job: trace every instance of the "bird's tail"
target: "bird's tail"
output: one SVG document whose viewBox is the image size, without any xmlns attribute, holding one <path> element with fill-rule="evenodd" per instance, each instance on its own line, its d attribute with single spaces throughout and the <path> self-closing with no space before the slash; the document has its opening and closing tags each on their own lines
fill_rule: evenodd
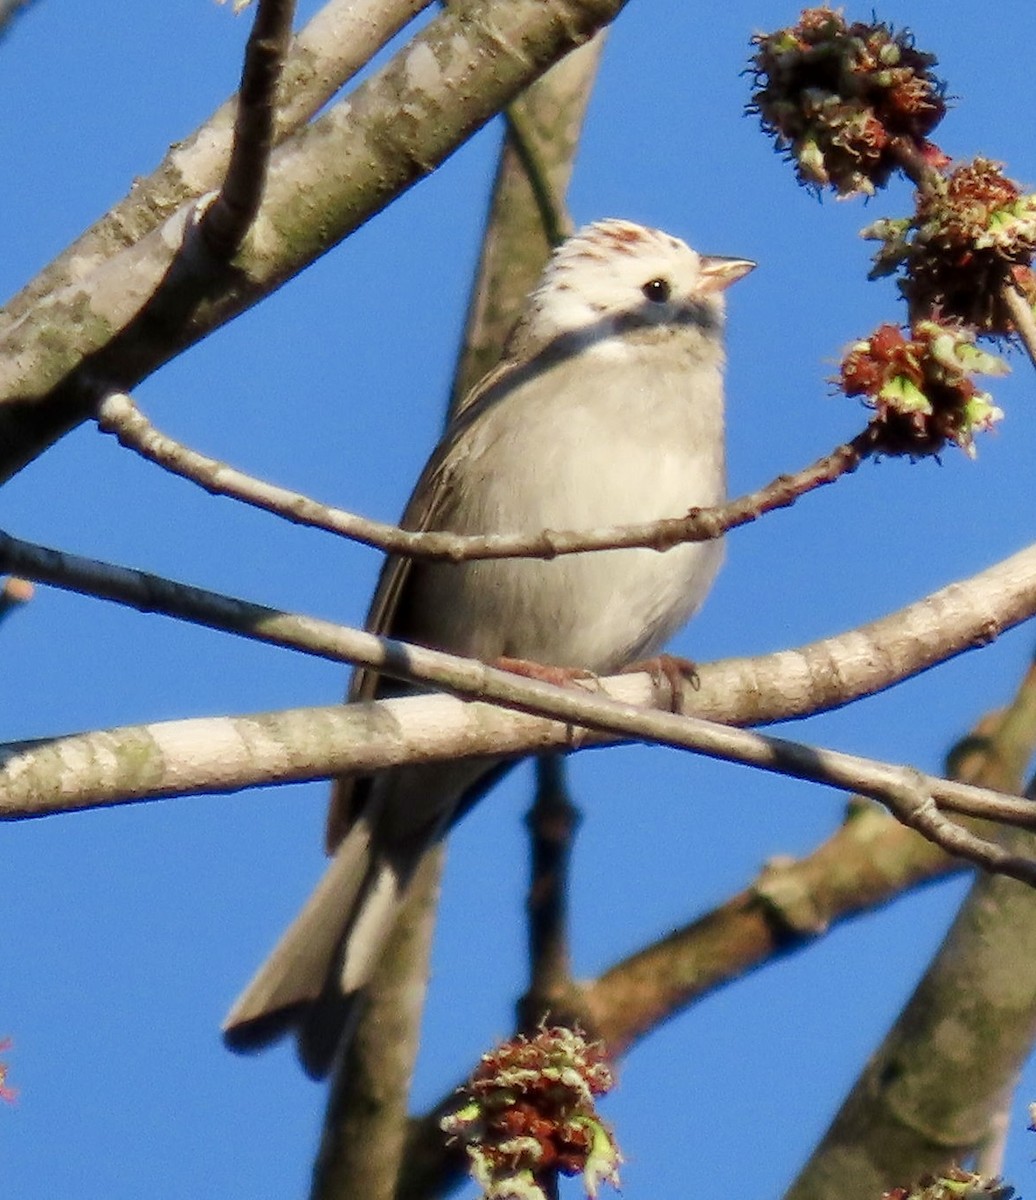
<svg viewBox="0 0 1036 1200">
<path fill-rule="evenodd" d="M 359 819 L 345 837 L 309 900 L 229 1011 L 222 1027 L 225 1044 L 235 1052 L 257 1051 L 292 1030 L 297 1031 L 300 1059 L 308 1073 L 318 1078 L 326 1074 L 351 1025 L 359 991 L 367 983 L 405 895 L 406 886 L 428 844 L 427 838 L 393 846 L 391 857 L 373 848 L 370 822 Z"/>
</svg>

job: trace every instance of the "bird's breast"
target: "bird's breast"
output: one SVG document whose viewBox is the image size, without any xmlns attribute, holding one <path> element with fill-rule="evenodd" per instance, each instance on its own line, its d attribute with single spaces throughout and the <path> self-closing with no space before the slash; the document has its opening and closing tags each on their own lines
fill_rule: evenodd
<svg viewBox="0 0 1036 1200">
<path fill-rule="evenodd" d="M 534 377 L 483 415 L 451 468 L 452 498 L 442 524 L 459 532 L 538 532 L 544 530 L 588 530 L 681 516 L 691 508 L 719 503 L 724 493 L 722 389 L 719 369 L 678 370 L 586 361 L 583 355 L 538 379 Z M 719 543 L 681 545 L 664 552 L 636 549 L 584 553 L 547 560 L 497 560 L 419 568 L 412 583 L 413 636 L 451 650 L 487 659 L 505 655 L 605 672 L 658 649 L 702 602 L 722 556 Z"/>
</svg>

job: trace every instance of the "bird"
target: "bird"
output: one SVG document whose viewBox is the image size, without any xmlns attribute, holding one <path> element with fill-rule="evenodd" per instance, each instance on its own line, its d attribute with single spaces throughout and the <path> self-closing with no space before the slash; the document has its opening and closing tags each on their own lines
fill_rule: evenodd
<svg viewBox="0 0 1036 1200">
<path fill-rule="evenodd" d="M 582 227 L 554 251 L 507 340 L 500 363 L 459 403 L 419 479 L 400 523 L 406 529 L 481 534 L 591 528 L 674 517 L 725 499 L 724 334 L 725 290 L 757 265 L 746 258 L 701 255 L 675 235 L 612 217 Z M 235 1051 L 253 1051 L 294 1031 L 303 1068 L 315 1078 L 325 1075 L 343 1052 L 362 994 L 421 858 L 506 768 L 498 759 L 401 766 L 369 777 L 336 780 L 328 820 L 329 865 L 309 901 L 232 1007 L 223 1025 L 224 1042 Z M 457 563 L 387 557 L 366 620 L 372 632 L 492 663 L 511 660 L 598 675 L 613 673 L 656 653 L 702 604 L 722 560 L 722 542 L 715 540 L 657 550 L 629 548 L 534 559 L 469 560 Z M 416 690 L 360 668 L 353 674 L 348 699 L 361 702 Z"/>
</svg>

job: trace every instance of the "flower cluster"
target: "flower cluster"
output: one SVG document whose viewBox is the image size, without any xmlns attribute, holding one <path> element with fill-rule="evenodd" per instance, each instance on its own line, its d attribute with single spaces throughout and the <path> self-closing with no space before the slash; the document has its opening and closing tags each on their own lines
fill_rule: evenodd
<svg viewBox="0 0 1036 1200">
<path fill-rule="evenodd" d="M 804 10 L 797 25 L 751 39 L 756 49 L 749 66 L 755 85 L 748 111 L 758 114 L 764 130 L 773 136 L 780 151 L 789 151 L 801 181 L 818 189 L 829 186 L 843 197 L 861 193 L 869 195 L 886 183 L 898 164 L 892 149 L 893 139 L 904 139 L 933 166 L 945 163 L 945 156 L 925 139 L 945 115 L 944 85 L 931 72 L 937 58 L 916 49 L 909 34 L 882 23 L 847 23 L 840 12 L 824 6 Z"/>
<path fill-rule="evenodd" d="M 1003 335 L 1014 330 L 1001 298 L 1005 285 L 1015 284 L 1032 303 L 1036 302 L 1036 282 L 1030 264 L 1036 248 L 1036 194 L 1022 194 L 1020 187 L 1004 175 L 1000 164 L 981 158 L 958 166 L 946 176 L 937 176 L 917 194 L 916 213 L 911 219 L 878 221 L 863 231 L 864 236 L 882 243 L 875 256 L 872 278 L 902 271 L 900 287 L 915 313 L 938 312 L 943 318 L 960 320 L 984 333 Z"/>
<path fill-rule="evenodd" d="M 860 396 L 876 411 L 872 422 L 880 431 L 880 447 L 884 452 L 917 456 L 938 453 L 949 441 L 974 456 L 974 432 L 989 428 L 1004 416 L 989 394 L 980 390 L 971 378 L 973 374 L 1002 375 L 1009 369 L 1002 360 L 975 347 L 975 332 L 931 321 L 918 321 L 908 339 L 896 325 L 884 324 L 869 338 L 852 346 L 841 362 L 840 385 L 847 396 Z"/>
<path fill-rule="evenodd" d="M 620 1156 L 611 1133 L 595 1112 L 594 1097 L 610 1090 L 613 1080 L 599 1043 L 589 1043 L 576 1031 L 548 1026 L 531 1037 L 517 1036 L 483 1057 L 468 1086 L 469 1099 L 461 1108 L 441 1120 L 443 1130 L 466 1144 L 473 1175 L 488 1200 L 545 1200 L 542 1182 L 550 1173 L 582 1174 L 588 1196 L 594 1197 L 601 1181 L 617 1185 Z"/>
<path fill-rule="evenodd" d="M 898 1187 L 884 1193 L 883 1200 L 1011 1200 L 1015 1190 L 997 1177 L 984 1176 L 955 1167 L 948 1169 L 942 1176 L 926 1175 L 911 1187 Z"/>
</svg>

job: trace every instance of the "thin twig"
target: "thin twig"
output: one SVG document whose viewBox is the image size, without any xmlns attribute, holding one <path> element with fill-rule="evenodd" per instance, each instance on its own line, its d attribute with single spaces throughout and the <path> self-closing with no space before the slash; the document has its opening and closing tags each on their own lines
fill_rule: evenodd
<svg viewBox="0 0 1036 1200">
<path fill-rule="evenodd" d="M 534 1029 L 543 1021 L 570 1026 L 577 1020 L 585 1029 L 585 1015 L 573 1001 L 577 994 L 571 970 L 568 928 L 568 881 L 573 838 L 582 816 L 569 797 L 563 759 L 557 755 L 546 755 L 537 759 L 537 784 L 534 802 L 526 818 L 531 843 L 529 892 L 526 901 L 530 968 L 529 988 L 518 1004 L 518 1028 L 525 1030 Z"/>
<path fill-rule="evenodd" d="M 884 796 L 878 797 L 903 824 L 914 829 L 931 842 L 955 856 L 964 858 L 990 872 L 1007 875 L 1036 887 L 1036 862 L 1023 855 L 1016 854 L 960 825 L 948 820 L 938 809 L 932 790 L 920 772 L 904 767 L 899 780 L 890 786 Z"/>
<path fill-rule="evenodd" d="M 557 194 L 551 183 L 549 173 L 526 126 L 526 118 L 516 102 L 506 109 L 508 135 L 525 172 L 526 178 L 534 198 L 548 243 L 553 248 L 559 246 L 575 229 L 563 197 Z"/>
<path fill-rule="evenodd" d="M 214 254 L 223 261 L 232 258 L 259 211 L 274 141 L 276 93 L 290 42 L 295 5 L 293 0 L 258 0 L 256 15 L 245 51 L 231 154 L 226 176 L 218 195 L 206 209 L 199 225 L 199 231 Z"/>
<path fill-rule="evenodd" d="M 682 543 L 716 539 L 772 510 L 792 506 L 798 498 L 855 470 L 877 447 L 873 426 L 800 471 L 779 476 L 769 484 L 721 506 L 692 509 L 684 516 L 637 524 L 602 527 L 591 531 L 520 531 L 490 535 L 465 535 L 442 531 L 414 532 L 322 504 L 304 495 L 262 481 L 190 449 L 154 428 L 126 393 L 109 393 L 97 408 L 99 428 L 116 436 L 121 444 L 167 470 L 201 486 L 210 493 L 231 497 L 303 526 L 321 529 L 390 553 L 423 559 L 459 562 L 475 559 L 534 558 L 551 559 L 562 555 L 640 546 L 662 551 Z"/>
<path fill-rule="evenodd" d="M 768 865 L 755 883 L 679 929 L 616 962 L 582 989 L 596 1031 L 606 1042 L 611 1058 L 620 1057 L 664 1022 L 729 982 L 805 947 L 854 916 L 871 911 L 920 884 L 945 875 L 956 868 L 955 862 L 873 805 L 853 805 L 840 829 L 804 858 Z M 457 1099 L 448 1092 L 435 1108 L 412 1121 L 399 1195 L 412 1200 L 429 1195 L 443 1196 L 464 1169 L 455 1147 L 444 1142 L 439 1119 Z M 1007 739 L 1023 741 L 1031 750 L 1036 738 L 1031 699 L 1034 681 L 1029 673 L 1007 714 L 982 721 L 964 742 L 974 749 L 957 763 L 966 778 L 989 785 L 1002 777 L 1001 762 L 1014 752 L 1001 744 L 1008 725 L 1016 727 Z M 1025 731 L 1016 728 L 1023 709 Z"/>
<path fill-rule="evenodd" d="M 1036 885 L 1036 863 L 1000 852 L 997 847 L 965 831 L 963 836 L 938 824 L 922 800 L 967 815 L 990 815 L 990 808 L 1020 816 L 1020 823 L 1031 824 L 1036 817 L 1019 799 L 929 776 L 903 767 L 734 728 L 671 712 L 651 711 L 611 701 L 595 691 L 557 687 L 465 659 L 310 618 L 304 618 L 151 575 L 35 547 L 0 533 L 0 569 L 16 568 L 20 574 L 97 595 L 145 611 L 161 611 L 196 623 L 325 657 L 359 664 L 396 678 L 436 685 L 466 697 L 482 699 L 602 732 L 651 741 L 866 795 L 890 806 L 907 805 L 912 822 L 928 834 L 953 841 L 953 850 L 1001 873 Z"/>
<path fill-rule="evenodd" d="M 1004 287 L 1001 295 L 1003 302 L 1009 313 L 1017 336 L 1028 355 L 1032 364 L 1036 368 L 1036 319 L 1032 308 L 1022 292 L 1015 285 L 1009 284 Z"/>
</svg>

